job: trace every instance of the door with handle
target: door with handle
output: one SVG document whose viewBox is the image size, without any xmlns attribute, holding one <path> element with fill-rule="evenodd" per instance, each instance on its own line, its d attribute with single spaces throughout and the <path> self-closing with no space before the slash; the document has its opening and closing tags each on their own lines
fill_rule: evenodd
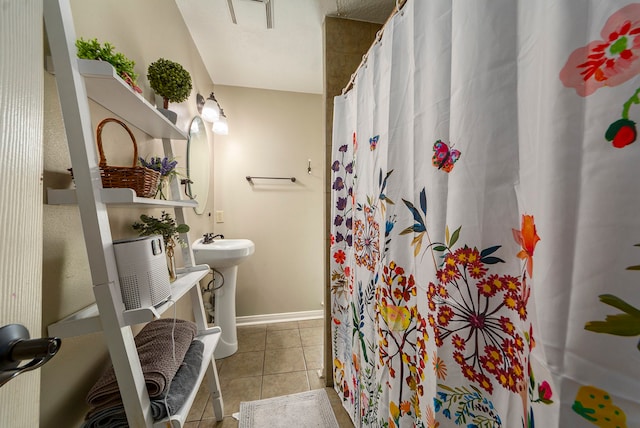
<svg viewBox="0 0 640 428">
<path fill-rule="evenodd" d="M 47 362 L 56 354 L 60 347 L 61 343 L 61 339 L 53 337 L 37 339 L 31 339 L 28 330 L 22 324 L 10 324 L 0 328 L 0 388 L 11 380 L 21 374 L 39 368 Z"/>
<path fill-rule="evenodd" d="M 43 2 L 39 0 L 11 0 L 3 2 L 0 17 L 0 88 L 0 148 L 0 326 L 11 324 L 22 324 L 36 338 L 41 337 L 42 288 L 42 228 L 43 192 L 41 179 L 43 171 L 43 49 L 42 14 Z M 39 427 L 40 370 L 33 370 L 15 378 L 0 388 L 0 427 Z"/>
</svg>

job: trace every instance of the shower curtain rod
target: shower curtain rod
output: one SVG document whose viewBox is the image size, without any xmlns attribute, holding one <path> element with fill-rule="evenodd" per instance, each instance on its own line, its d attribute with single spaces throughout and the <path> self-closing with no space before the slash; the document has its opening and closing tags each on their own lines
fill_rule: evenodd
<svg viewBox="0 0 640 428">
<path fill-rule="evenodd" d="M 356 70 L 351 76 L 350 80 L 347 84 L 342 90 L 341 94 L 344 95 L 350 90 L 352 89 L 358 72 L 364 65 L 366 63 L 369 53 L 373 47 L 381 38 L 387 25 L 392 18 L 404 7 L 408 0 L 396 0 L 396 6 L 393 10 L 390 15 L 385 22 L 380 30 L 376 33 L 376 37 L 365 55 L 363 55 L 363 58 Z"/>
</svg>

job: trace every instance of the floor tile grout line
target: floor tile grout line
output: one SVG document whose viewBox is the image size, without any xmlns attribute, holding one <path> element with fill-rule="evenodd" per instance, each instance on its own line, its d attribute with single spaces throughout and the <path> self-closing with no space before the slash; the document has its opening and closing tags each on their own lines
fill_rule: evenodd
<svg viewBox="0 0 640 428">
<path fill-rule="evenodd" d="M 263 358 L 262 363 L 261 376 L 260 395 L 260 399 L 263 399 L 264 387 L 264 381 L 265 369 L 267 350 L 267 345 L 268 329 L 269 328 L 265 327 L 264 346 Z"/>
<path fill-rule="evenodd" d="M 302 345 L 302 340 L 300 332 L 300 329 L 298 329 L 299 334 L 300 338 L 302 354 L 303 362 L 305 371 L 305 375 L 307 382 L 307 391 L 311 391 L 311 383 L 309 379 L 309 372 L 307 363 L 306 359 L 305 348 L 303 344 Z"/>
</svg>

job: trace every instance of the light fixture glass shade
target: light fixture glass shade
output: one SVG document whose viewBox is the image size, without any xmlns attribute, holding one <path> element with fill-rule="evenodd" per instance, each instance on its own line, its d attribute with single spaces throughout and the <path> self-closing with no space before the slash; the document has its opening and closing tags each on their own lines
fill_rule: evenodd
<svg viewBox="0 0 640 428">
<path fill-rule="evenodd" d="M 213 131 L 215 134 L 224 135 L 228 135 L 229 130 L 227 120 L 225 116 L 223 115 L 222 114 L 218 120 L 214 122 L 213 127 Z"/>
<path fill-rule="evenodd" d="M 212 99 L 207 99 L 203 107 L 202 112 L 202 116 L 203 120 L 210 122 L 214 122 L 219 119 L 220 115 L 220 109 L 216 101 Z"/>
</svg>

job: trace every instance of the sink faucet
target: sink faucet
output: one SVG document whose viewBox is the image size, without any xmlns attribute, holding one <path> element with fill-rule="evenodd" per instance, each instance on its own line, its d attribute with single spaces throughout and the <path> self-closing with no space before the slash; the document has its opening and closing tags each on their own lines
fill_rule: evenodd
<svg viewBox="0 0 640 428">
<path fill-rule="evenodd" d="M 203 244 L 209 244 L 213 243 L 215 238 L 217 238 L 224 239 L 224 235 L 220 234 L 206 233 L 203 236 Z"/>
</svg>

